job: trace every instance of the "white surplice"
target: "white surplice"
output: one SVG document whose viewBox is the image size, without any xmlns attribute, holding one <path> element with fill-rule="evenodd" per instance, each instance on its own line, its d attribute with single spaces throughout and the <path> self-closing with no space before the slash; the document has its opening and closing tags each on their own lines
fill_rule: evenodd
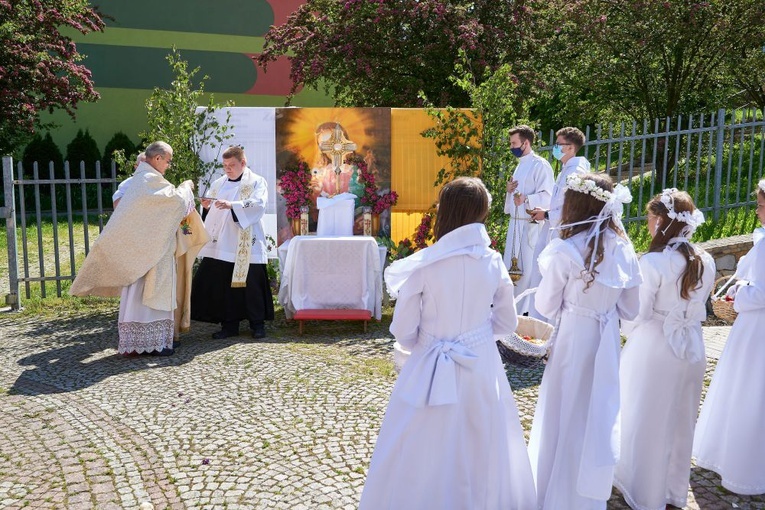
<svg viewBox="0 0 765 510">
<path fill-rule="evenodd" d="M 205 226 L 211 239 L 200 251 L 198 257 L 208 257 L 227 262 L 236 262 L 240 231 L 251 226 L 252 242 L 249 264 L 267 264 L 267 248 L 263 220 L 267 204 L 268 188 L 264 178 L 245 167 L 242 177 L 237 181 L 230 181 L 225 175 L 216 180 L 210 187 L 210 195 L 219 200 L 226 200 L 232 203 L 232 209 L 219 209 L 212 203 L 205 218 Z M 242 192 L 243 186 L 249 186 L 253 189 L 243 199 Z M 234 221 L 232 212 L 236 215 L 237 221 Z"/>
<path fill-rule="evenodd" d="M 735 297 L 734 308 L 738 313 L 717 366 L 700 413 L 694 440 L 693 451 L 698 466 L 714 471 L 721 476 L 723 487 L 738 494 L 751 495 L 765 493 L 765 442 L 762 435 L 765 430 L 765 346 L 762 335 L 765 330 L 765 242 L 759 241 L 739 263 L 736 275 L 750 284 L 739 287 Z"/>
<path fill-rule="evenodd" d="M 513 193 L 506 193 L 504 213 L 510 215 L 504 257 L 505 267 L 511 269 L 513 253 L 518 259 L 518 267 L 523 273 L 520 279 L 515 282 L 515 293 L 519 294 L 528 289 L 534 273 L 539 273 L 534 253 L 543 225 L 542 223 L 530 223 L 526 209 L 549 209 L 554 183 L 552 168 L 547 160 L 532 151 L 519 159 L 518 165 L 513 172 L 513 180 L 518 182 L 517 192 L 526 196 L 528 202 L 516 207 L 514 201 Z M 522 299 L 517 305 L 518 314 L 528 313 L 530 297 Z"/>
<path fill-rule="evenodd" d="M 706 317 L 705 302 L 715 281 L 715 261 L 705 252 L 696 252 L 704 264 L 701 283 L 691 292 L 688 300 L 680 298 L 681 281 L 686 265 L 685 257 L 675 249 L 668 248 L 661 252 L 646 253 L 640 260 L 643 282 L 640 287 L 640 312 L 634 322 L 623 323 L 623 331 L 629 336 L 620 363 L 621 407 L 621 456 L 615 472 L 614 485 L 621 491 L 631 508 L 638 510 L 664 510 L 668 503 L 682 509 L 686 503 L 690 474 L 692 444 L 706 365 L 701 323 Z"/>
<path fill-rule="evenodd" d="M 590 173 L 591 165 L 585 157 L 575 157 L 568 160 L 563 166 L 554 184 L 549 205 L 548 219 L 541 223 L 537 241 L 532 258 L 537 266 L 529 281 L 528 288 L 538 287 L 541 280 L 541 275 L 538 268 L 538 257 L 551 240 L 560 236 L 557 228 L 560 224 L 561 216 L 568 175 Z M 530 316 L 542 320 L 547 320 L 534 305 L 535 296 L 529 296 L 528 312 Z"/>
<path fill-rule="evenodd" d="M 597 267 L 596 279 L 587 290 L 583 279 L 586 233 L 581 233 L 565 240 L 555 238 L 540 256 L 539 263 L 543 276 L 536 295 L 536 309 L 557 323 L 551 352 L 542 380 L 529 443 L 529 453 L 536 483 L 539 509 L 552 510 L 577 510 L 604 509 L 611 492 L 614 467 L 618 459 L 619 365 L 620 334 L 619 319 L 633 319 L 639 311 L 639 286 L 641 279 L 638 260 L 631 243 L 608 230 L 600 240 L 604 247 L 604 259 Z"/>
<path fill-rule="evenodd" d="M 396 308 L 390 329 L 399 343 L 412 352 L 394 387 L 372 458 L 359 509 L 524 510 L 533 509 L 536 501 L 528 456 L 516 405 L 494 341 L 494 334 L 506 335 L 515 330 L 517 324 L 512 285 L 500 254 L 488 248 L 490 241 L 482 224 L 471 224 L 450 232 L 432 246 L 391 266 L 386 274 L 386 283 L 397 292 Z M 398 271 L 409 264 L 411 271 Z"/>
</svg>

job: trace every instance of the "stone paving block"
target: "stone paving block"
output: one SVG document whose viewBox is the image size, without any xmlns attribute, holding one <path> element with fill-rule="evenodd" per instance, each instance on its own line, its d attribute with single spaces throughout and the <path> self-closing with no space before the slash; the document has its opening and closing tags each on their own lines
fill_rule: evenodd
<svg viewBox="0 0 765 510">
<path fill-rule="evenodd" d="M 0 507 L 17 508 L 26 500 L 31 508 L 137 508 L 141 502 L 152 500 L 155 509 L 208 508 L 262 508 L 319 509 L 356 508 L 394 378 L 392 371 L 369 367 L 390 366 L 392 340 L 383 333 L 384 325 L 357 339 L 314 335 L 244 343 L 239 337 L 214 342 L 208 338 L 215 326 L 195 323 L 175 355 L 167 358 L 138 357 L 126 358 L 116 354 L 116 310 L 40 320 L 12 314 L 0 315 L 0 390 L 0 453 L 12 452 L 13 470 L 0 469 Z M 719 487 L 719 476 L 694 467 L 687 509 L 765 508 L 765 498 L 736 496 Z M 506 367 L 526 434 L 530 428 L 544 364 L 521 360 Z M 729 330 L 710 330 L 708 381 Z M 616 490 L 607 508 L 628 508 Z"/>
</svg>

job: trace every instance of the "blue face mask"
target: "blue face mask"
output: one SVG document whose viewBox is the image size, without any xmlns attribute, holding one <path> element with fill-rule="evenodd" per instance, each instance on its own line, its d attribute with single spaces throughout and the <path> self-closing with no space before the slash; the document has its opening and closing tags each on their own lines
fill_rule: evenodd
<svg viewBox="0 0 765 510">
<path fill-rule="evenodd" d="M 560 145 L 555 144 L 553 147 L 552 152 L 553 157 L 558 160 L 561 160 L 564 155 L 564 154 Z"/>
<path fill-rule="evenodd" d="M 511 147 L 510 150 L 513 155 L 518 158 L 522 157 L 524 150 L 522 147 L 514 148 Z"/>
</svg>

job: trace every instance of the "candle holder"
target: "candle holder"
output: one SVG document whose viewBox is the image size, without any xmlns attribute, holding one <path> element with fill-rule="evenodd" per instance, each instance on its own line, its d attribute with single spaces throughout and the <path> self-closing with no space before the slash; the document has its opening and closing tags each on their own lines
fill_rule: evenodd
<svg viewBox="0 0 765 510">
<path fill-rule="evenodd" d="M 309 206 L 300 206 L 300 235 L 308 235 L 309 231 Z"/>
<path fill-rule="evenodd" d="M 368 206 L 363 206 L 362 211 L 363 235 L 368 236 L 372 236 L 372 209 Z"/>
</svg>

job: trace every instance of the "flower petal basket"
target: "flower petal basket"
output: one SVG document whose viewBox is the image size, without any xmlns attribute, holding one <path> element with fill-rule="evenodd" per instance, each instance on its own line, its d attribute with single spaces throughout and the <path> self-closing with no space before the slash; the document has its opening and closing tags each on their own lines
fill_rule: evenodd
<svg viewBox="0 0 765 510">
<path fill-rule="evenodd" d="M 541 320 L 526 316 L 518 316 L 518 325 L 514 333 L 497 340 L 497 346 L 502 360 L 506 363 L 512 360 L 513 354 L 536 358 L 542 358 L 547 355 L 549 347 L 549 342 L 554 330 L 553 326 Z M 523 292 L 515 298 L 516 304 L 526 296 L 536 292 L 536 287 Z"/>
<path fill-rule="evenodd" d="M 733 323 L 737 317 L 737 313 L 734 309 L 734 301 L 729 301 L 725 299 L 724 290 L 733 282 L 733 278 L 721 277 L 715 281 L 710 298 L 713 312 L 715 316 L 729 323 Z M 718 285 L 724 280 L 728 281 L 718 288 Z"/>
</svg>

